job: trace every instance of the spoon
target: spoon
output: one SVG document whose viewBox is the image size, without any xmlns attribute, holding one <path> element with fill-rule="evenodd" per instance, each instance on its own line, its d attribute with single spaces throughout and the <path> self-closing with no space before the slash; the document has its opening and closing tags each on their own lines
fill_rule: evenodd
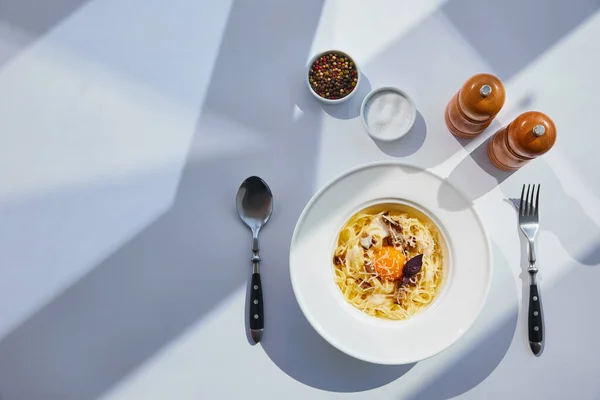
<svg viewBox="0 0 600 400">
<path fill-rule="evenodd" d="M 261 259 L 259 255 L 259 242 L 258 238 L 260 230 L 267 222 L 272 214 L 273 206 L 273 198 L 271 190 L 265 182 L 260 178 L 256 176 L 251 176 L 242 183 L 237 193 L 236 200 L 236 205 L 238 213 L 243 222 L 251 229 L 253 237 L 253 244 L 252 248 L 253 254 L 251 258 L 253 269 L 250 294 L 250 332 L 253 340 L 257 343 L 261 340 L 264 327 L 264 320 L 262 292 L 262 288 L 259 268 Z"/>
</svg>

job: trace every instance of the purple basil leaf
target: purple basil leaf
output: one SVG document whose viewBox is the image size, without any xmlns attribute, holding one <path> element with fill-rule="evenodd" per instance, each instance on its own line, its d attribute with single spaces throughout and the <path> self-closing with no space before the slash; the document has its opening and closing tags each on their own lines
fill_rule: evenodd
<svg viewBox="0 0 600 400">
<path fill-rule="evenodd" d="M 406 277 L 411 277 L 415 275 L 421 270 L 422 266 L 422 260 L 423 256 L 424 255 L 420 254 L 416 256 L 407 261 L 403 268 L 403 275 Z"/>
</svg>

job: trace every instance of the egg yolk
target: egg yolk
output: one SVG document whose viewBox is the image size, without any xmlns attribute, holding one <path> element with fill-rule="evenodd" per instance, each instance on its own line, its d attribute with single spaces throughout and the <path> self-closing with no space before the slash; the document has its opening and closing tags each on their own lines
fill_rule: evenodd
<svg viewBox="0 0 600 400">
<path fill-rule="evenodd" d="M 375 251 L 374 256 L 374 268 L 379 277 L 385 280 L 396 280 L 402 277 L 403 267 L 406 263 L 406 259 L 402 252 L 391 246 L 385 246 L 380 249 Z"/>
</svg>

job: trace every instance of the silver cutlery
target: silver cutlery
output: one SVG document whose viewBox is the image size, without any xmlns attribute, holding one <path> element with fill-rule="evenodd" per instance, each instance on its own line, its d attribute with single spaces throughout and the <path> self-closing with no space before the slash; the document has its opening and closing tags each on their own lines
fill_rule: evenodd
<svg viewBox="0 0 600 400">
<path fill-rule="evenodd" d="M 236 200 L 236 205 L 238 213 L 243 222 L 251 229 L 253 237 L 252 255 L 251 260 L 253 267 L 250 292 L 250 304 L 249 308 L 250 312 L 249 318 L 250 332 L 253 340 L 257 343 L 261 340 L 264 329 L 264 318 L 262 288 L 260 274 L 259 236 L 259 232 L 269 219 L 273 210 L 273 198 L 271 190 L 265 182 L 260 178 L 256 176 L 251 176 L 242 183 L 237 193 Z"/>
<path fill-rule="evenodd" d="M 540 303 L 541 301 L 536 278 L 538 270 L 536 263 L 535 238 L 539 228 L 539 197 L 540 185 L 523 185 L 519 210 L 519 224 L 520 228 L 528 242 L 529 263 L 528 272 L 530 279 L 530 288 L 528 318 L 528 333 L 530 345 L 532 352 L 537 355 L 542 350 L 543 340 L 543 318 Z"/>
</svg>

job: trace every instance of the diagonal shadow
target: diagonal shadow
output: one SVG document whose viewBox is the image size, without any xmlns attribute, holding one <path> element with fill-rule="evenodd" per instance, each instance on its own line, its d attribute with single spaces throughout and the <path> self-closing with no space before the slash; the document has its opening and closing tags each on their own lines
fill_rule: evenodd
<svg viewBox="0 0 600 400">
<path fill-rule="evenodd" d="M 0 5 L 0 66 L 7 62 L 48 32 L 57 25 L 84 5 L 90 0 L 55 0 L 51 1 L 37 0 L 1 0 Z"/>
<path fill-rule="evenodd" d="M 600 4 L 593 0 L 572 0 L 568 2 L 537 0 L 522 1 L 518 0 L 507 0 L 500 2 L 484 2 L 476 0 L 451 0 L 442 5 L 441 10 L 476 52 L 486 60 L 494 72 L 506 82 L 596 12 L 600 8 Z"/>
<path fill-rule="evenodd" d="M 300 209 L 312 193 L 321 115 L 306 113 L 293 121 L 294 96 L 274 96 L 293 81 L 294 67 L 304 65 L 321 12 L 322 0 L 298 4 L 236 1 L 232 8 L 207 97 L 171 209 L 0 341 L 0 393 L 8 399 L 54 398 L 79 400 L 96 398 L 132 371 L 243 284 L 250 267 L 250 238 L 235 212 L 236 183 L 253 174 L 261 175 L 269 183 L 276 197 L 276 210 L 264 233 L 264 270 L 272 263 L 284 265 L 287 259 L 287 244 L 275 233 L 289 228 L 281 224 L 294 224 L 281 216 L 289 209 Z M 195 149 L 202 149 L 204 142 L 219 140 L 226 143 L 245 137 L 258 144 L 227 154 L 212 154 L 197 160 Z M 286 43 L 285 57 L 274 57 L 265 65 L 263 56 Z M 265 279 L 266 296 L 279 284 Z M 242 48 L 252 48 L 244 57 L 241 75 L 239 53 Z M 251 100 L 235 93 L 252 94 Z M 236 97 L 244 97 L 244 101 L 234 101 Z M 281 25 L 281 19 L 292 22 Z"/>
<path fill-rule="evenodd" d="M 488 138 L 481 143 L 453 169 L 438 192 L 438 200 L 441 207 L 445 209 L 453 210 L 465 207 L 464 202 L 458 202 L 453 200 L 454 187 L 458 187 L 469 200 L 473 202 L 483 196 L 497 187 L 512 175 L 515 171 L 504 171 L 495 167 L 490 160 L 487 153 L 489 141 L 492 139 Z"/>
</svg>

